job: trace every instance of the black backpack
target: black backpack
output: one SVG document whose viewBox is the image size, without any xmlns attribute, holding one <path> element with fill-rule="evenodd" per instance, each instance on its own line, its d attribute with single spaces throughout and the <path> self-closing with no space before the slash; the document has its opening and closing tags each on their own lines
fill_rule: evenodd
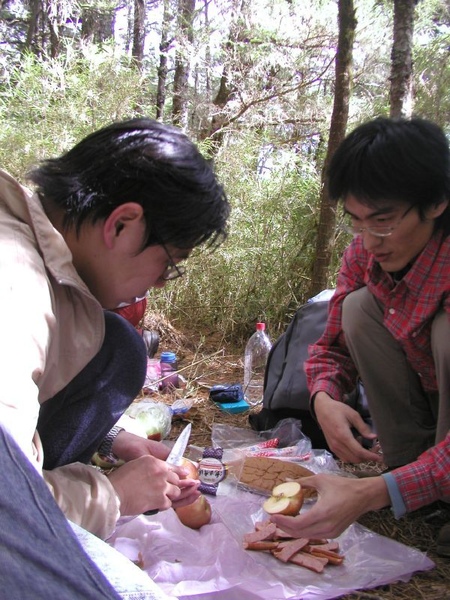
<svg viewBox="0 0 450 600">
<path fill-rule="evenodd" d="M 286 331 L 274 342 L 268 357 L 265 373 L 263 407 L 260 413 L 249 415 L 249 423 L 254 430 L 263 431 L 274 428 L 281 419 L 292 418 L 300 420 L 302 432 L 311 439 L 313 448 L 330 450 L 320 427 L 309 411 L 309 400 L 310 396 L 302 363 L 307 359 L 309 345 L 317 342 L 325 330 L 328 314 L 329 299 L 334 290 L 326 290 L 298 308 Z M 373 427 L 362 382 L 358 380 L 355 389 L 347 396 L 345 401 L 359 412 L 364 420 Z"/>
<path fill-rule="evenodd" d="M 310 438 L 314 448 L 328 448 L 325 438 L 317 423 L 309 411 L 309 393 L 303 368 L 303 364 L 308 355 L 308 346 L 318 340 L 324 331 L 327 319 L 329 301 L 323 300 L 309 301 L 298 309 L 285 332 L 274 342 L 268 357 L 265 374 L 263 402 L 263 408 L 259 413 L 250 415 L 249 420 L 251 427 L 258 431 L 271 429 L 281 420 L 287 418 L 295 418 L 302 421 L 302 432 Z"/>
</svg>

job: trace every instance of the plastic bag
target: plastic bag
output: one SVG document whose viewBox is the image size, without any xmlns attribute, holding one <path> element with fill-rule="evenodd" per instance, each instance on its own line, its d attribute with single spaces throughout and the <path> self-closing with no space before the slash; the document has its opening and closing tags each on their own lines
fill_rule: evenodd
<svg viewBox="0 0 450 600">
<path fill-rule="evenodd" d="M 147 437 L 151 437 L 154 439 L 163 439 L 167 437 L 171 431 L 172 413 L 170 407 L 163 403 L 149 400 L 142 400 L 142 401 L 131 404 L 125 413 L 127 415 L 143 425 L 145 429 Z"/>
<path fill-rule="evenodd" d="M 183 526 L 173 510 L 162 511 L 153 517 L 139 517 L 118 527 L 109 543 L 133 561 L 140 560 L 146 573 L 166 591 L 183 600 L 228 600 L 236 598 L 260 600 L 323 600 L 335 598 L 355 590 L 371 588 L 400 580 L 408 581 L 413 572 L 432 568 L 435 564 L 420 551 L 374 533 L 358 524 L 351 525 L 338 539 L 345 558 L 343 565 L 329 567 L 324 573 L 318 574 L 292 564 L 284 564 L 265 552 L 250 552 L 242 548 L 243 535 L 253 530 L 256 522 L 266 518 L 261 508 L 261 496 L 240 491 L 236 495 L 209 497 L 213 512 L 211 523 L 197 531 Z"/>
<path fill-rule="evenodd" d="M 280 421 L 273 429 L 260 432 L 234 427 L 224 424 L 214 424 L 212 434 L 212 441 L 214 446 L 226 449 L 239 449 L 244 456 L 263 456 L 277 458 L 287 458 L 304 461 L 310 459 L 312 450 L 311 440 L 301 432 L 301 421 L 290 418 Z"/>
</svg>

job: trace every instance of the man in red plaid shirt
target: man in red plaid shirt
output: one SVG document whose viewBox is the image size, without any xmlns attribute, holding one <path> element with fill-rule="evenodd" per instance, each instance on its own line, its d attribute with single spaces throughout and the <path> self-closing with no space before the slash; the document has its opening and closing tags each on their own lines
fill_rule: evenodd
<svg viewBox="0 0 450 600">
<path fill-rule="evenodd" d="M 288 531 L 306 537 L 334 537 L 361 515 L 370 510 L 391 506 L 397 517 L 438 500 L 450 500 L 450 153 L 447 139 L 441 129 L 431 122 L 415 118 L 410 120 L 378 118 L 355 129 L 344 141 L 333 156 L 328 175 L 329 197 L 343 202 L 345 229 L 355 236 L 343 256 L 335 293 L 331 301 L 326 329 L 320 340 L 310 348 L 310 356 L 305 366 L 311 397 L 311 408 L 321 427 L 331 450 L 342 460 L 355 463 L 367 461 L 383 462 L 388 468 L 382 476 L 353 480 L 320 474 L 307 480 L 306 485 L 318 488 L 320 499 L 313 510 L 296 518 L 276 516 L 272 520 Z M 346 395 L 354 388 L 358 377 L 362 379 L 376 432 L 372 432 L 359 413 L 345 402 Z M 444 556 L 450 556 L 450 526 L 449 522 L 439 533 L 437 551 Z M 363 448 L 355 434 L 367 440 L 378 439 L 380 451 Z"/>
</svg>

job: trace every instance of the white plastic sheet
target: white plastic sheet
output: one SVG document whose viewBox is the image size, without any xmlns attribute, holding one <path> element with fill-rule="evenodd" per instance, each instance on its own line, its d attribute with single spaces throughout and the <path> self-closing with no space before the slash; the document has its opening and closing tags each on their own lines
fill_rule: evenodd
<svg viewBox="0 0 450 600">
<path fill-rule="evenodd" d="M 317 574 L 298 566 L 281 563 L 268 553 L 247 551 L 242 548 L 242 534 L 254 530 L 254 522 L 267 519 L 261 508 L 262 497 L 248 492 L 234 489 L 230 495 L 221 495 L 209 498 L 213 509 L 212 522 L 197 532 L 183 526 L 172 509 L 150 517 L 142 516 L 120 525 L 109 543 L 132 560 L 142 559 L 145 571 L 158 583 L 165 592 L 184 600 L 308 600 L 331 599 L 358 589 L 371 588 L 399 580 L 408 581 L 414 572 L 433 568 L 434 563 L 423 553 L 374 533 L 358 524 L 351 525 L 339 538 L 341 549 L 346 557 L 342 566 L 327 566 L 322 574 Z"/>
</svg>

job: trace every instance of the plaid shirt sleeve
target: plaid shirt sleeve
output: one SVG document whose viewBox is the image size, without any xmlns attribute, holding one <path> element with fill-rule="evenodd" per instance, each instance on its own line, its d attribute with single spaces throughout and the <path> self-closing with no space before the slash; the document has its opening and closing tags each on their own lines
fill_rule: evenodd
<svg viewBox="0 0 450 600">
<path fill-rule="evenodd" d="M 356 384 L 357 372 L 346 346 L 341 324 L 342 304 L 348 294 L 366 285 L 364 279 L 368 258 L 359 239 L 356 237 L 344 253 L 335 292 L 330 302 L 327 324 L 324 333 L 318 342 L 309 346 L 309 357 L 304 364 L 304 368 L 311 397 L 321 390 L 327 393 L 334 399 L 342 402 L 344 393 L 350 393 Z"/>
<path fill-rule="evenodd" d="M 450 432 L 444 441 L 421 454 L 417 460 L 409 464 L 394 470 L 391 473 L 395 480 L 408 513 L 438 500 L 450 501 Z"/>
</svg>

